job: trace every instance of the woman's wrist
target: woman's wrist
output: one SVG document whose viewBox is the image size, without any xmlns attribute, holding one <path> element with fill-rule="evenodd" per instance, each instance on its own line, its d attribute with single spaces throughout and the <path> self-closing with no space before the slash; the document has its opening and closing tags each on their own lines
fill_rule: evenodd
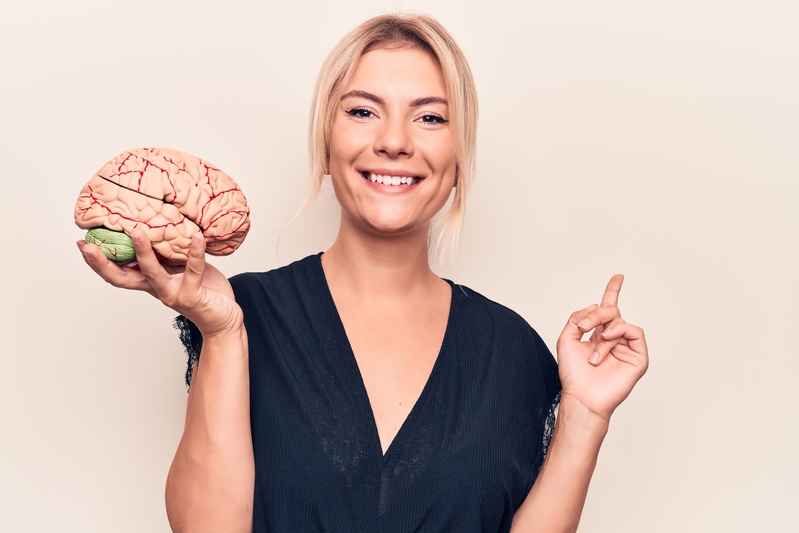
<svg viewBox="0 0 799 533">
<path fill-rule="evenodd" d="M 235 339 L 247 334 L 244 327 L 243 313 L 240 307 L 234 302 L 230 311 L 221 321 L 215 318 L 209 321 L 203 312 L 195 313 L 191 313 L 195 318 L 184 312 L 183 315 L 194 323 L 202 336 L 204 343 L 217 339 L 223 342 Z"/>
<path fill-rule="evenodd" d="M 562 429 L 568 428 L 577 431 L 603 439 L 609 427 L 610 416 L 604 416 L 597 413 L 589 408 L 579 400 L 564 392 L 562 395 L 558 409 L 557 424 Z"/>
<path fill-rule="evenodd" d="M 246 331 L 242 321 L 237 321 L 223 327 L 216 328 L 212 331 L 208 332 L 201 331 L 203 338 L 203 343 L 205 346 L 216 345 L 224 345 L 232 343 L 236 343 L 246 341 Z"/>
</svg>

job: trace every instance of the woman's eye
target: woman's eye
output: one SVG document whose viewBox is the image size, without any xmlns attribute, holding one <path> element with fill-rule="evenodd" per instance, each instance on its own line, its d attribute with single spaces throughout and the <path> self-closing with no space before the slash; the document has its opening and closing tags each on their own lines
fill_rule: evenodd
<svg viewBox="0 0 799 533">
<path fill-rule="evenodd" d="M 444 124 L 449 121 L 440 116 L 435 114 L 425 114 L 417 120 L 425 124 Z"/>
<path fill-rule="evenodd" d="M 364 108 L 354 108 L 345 112 L 349 115 L 354 117 L 359 118 L 365 119 L 373 117 L 373 113 L 369 110 Z"/>
</svg>

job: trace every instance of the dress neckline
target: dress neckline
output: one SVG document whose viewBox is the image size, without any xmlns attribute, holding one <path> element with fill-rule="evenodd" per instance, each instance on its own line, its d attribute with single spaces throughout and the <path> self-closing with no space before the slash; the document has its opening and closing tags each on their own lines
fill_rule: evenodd
<svg viewBox="0 0 799 533">
<path fill-rule="evenodd" d="M 322 264 L 321 259 L 323 251 L 315 256 L 315 265 L 324 289 L 323 299 L 331 314 L 334 318 L 334 326 L 343 341 L 345 359 L 342 363 L 350 378 L 358 398 L 358 408 L 363 409 L 370 421 L 368 431 L 372 447 L 382 459 L 384 466 L 392 454 L 392 450 L 399 448 L 402 442 L 408 438 L 419 421 L 419 411 L 423 409 L 425 403 L 433 392 L 442 372 L 441 367 L 446 364 L 448 350 L 446 349 L 451 342 L 452 332 L 456 309 L 455 285 L 450 279 L 440 278 L 450 286 L 450 303 L 446 326 L 439 350 L 430 373 L 419 395 L 416 399 L 413 406 L 384 453 L 380 439 L 375 416 L 353 348 L 334 300 Z"/>
</svg>

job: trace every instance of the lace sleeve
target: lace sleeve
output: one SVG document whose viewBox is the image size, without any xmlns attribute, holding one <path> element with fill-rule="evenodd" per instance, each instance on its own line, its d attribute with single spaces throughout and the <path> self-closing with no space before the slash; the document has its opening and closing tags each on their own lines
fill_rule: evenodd
<svg viewBox="0 0 799 533">
<path fill-rule="evenodd" d="M 557 362 L 542 339 L 536 334 L 536 350 L 539 355 L 538 359 L 543 382 L 542 399 L 544 411 L 540 427 L 542 431 L 541 444 L 541 453 L 539 467 L 543 465 L 543 461 L 547 455 L 554 431 L 562 391 Z"/>
<path fill-rule="evenodd" d="M 559 391 L 553 400 L 544 422 L 544 430 L 542 444 L 543 457 L 546 457 L 553 434 L 561 395 Z"/>
<path fill-rule="evenodd" d="M 180 315 L 174 319 L 173 325 L 179 332 L 179 337 L 184 347 L 185 352 L 187 356 L 187 366 L 185 374 L 185 381 L 187 388 L 190 386 L 194 365 L 198 362 L 202 346 L 202 335 L 194 323 L 184 316 Z"/>
</svg>

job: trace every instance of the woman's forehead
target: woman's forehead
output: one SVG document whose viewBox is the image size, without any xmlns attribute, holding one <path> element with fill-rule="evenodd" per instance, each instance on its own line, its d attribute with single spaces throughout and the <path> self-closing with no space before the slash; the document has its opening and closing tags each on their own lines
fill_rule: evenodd
<svg viewBox="0 0 799 533">
<path fill-rule="evenodd" d="M 347 86 L 343 91 L 345 95 L 353 90 L 368 91 L 377 91 L 398 95 L 405 95 L 411 98 L 428 97 L 446 98 L 446 87 L 441 69 L 430 53 L 419 47 L 383 48 L 368 50 L 359 59 Z"/>
</svg>

